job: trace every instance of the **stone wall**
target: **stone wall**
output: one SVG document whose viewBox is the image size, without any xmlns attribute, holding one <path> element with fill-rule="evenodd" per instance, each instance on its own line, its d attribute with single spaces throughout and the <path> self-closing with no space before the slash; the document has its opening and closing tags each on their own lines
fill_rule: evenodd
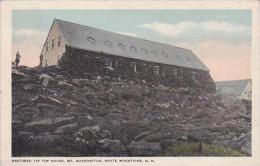
<svg viewBox="0 0 260 166">
<path fill-rule="evenodd" d="M 199 90 L 205 90 L 208 92 L 215 92 L 215 85 L 209 73 L 209 72 L 200 70 L 192 69 L 181 67 L 162 64 L 140 60 L 122 57 L 101 53 L 92 52 L 73 48 L 69 47 L 66 47 L 66 51 L 62 57 L 59 62 L 59 66 L 68 71 L 74 75 L 78 75 L 101 76 L 107 76 L 110 78 L 119 78 L 125 80 L 130 80 L 144 84 L 151 85 L 162 85 L 172 87 L 191 87 L 196 88 Z"/>
</svg>

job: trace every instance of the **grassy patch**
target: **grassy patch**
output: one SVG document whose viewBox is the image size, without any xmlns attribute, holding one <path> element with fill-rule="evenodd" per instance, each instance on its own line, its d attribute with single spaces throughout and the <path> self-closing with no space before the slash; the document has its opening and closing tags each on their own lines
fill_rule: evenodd
<svg viewBox="0 0 260 166">
<path fill-rule="evenodd" d="M 211 145 L 202 143 L 186 143 L 182 144 L 174 145 L 170 147 L 169 147 L 163 155 L 166 156 L 247 156 L 242 153 L 234 150 L 228 147 Z"/>
</svg>

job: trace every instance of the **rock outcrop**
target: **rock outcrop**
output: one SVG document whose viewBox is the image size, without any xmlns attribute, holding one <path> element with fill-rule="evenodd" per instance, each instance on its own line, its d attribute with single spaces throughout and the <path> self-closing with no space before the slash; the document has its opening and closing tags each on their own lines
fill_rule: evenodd
<svg viewBox="0 0 260 166">
<path fill-rule="evenodd" d="M 172 88 L 135 83 L 131 81 L 112 78 L 108 76 L 103 77 L 83 76 L 74 76 L 56 67 L 51 67 L 39 70 L 24 67 L 20 67 L 12 72 L 12 150 L 13 156 L 160 156 L 169 155 L 168 149 L 177 145 L 189 143 L 200 143 L 228 147 L 244 155 L 251 155 L 251 114 L 240 100 L 233 97 L 224 96 L 184 87 Z"/>
</svg>

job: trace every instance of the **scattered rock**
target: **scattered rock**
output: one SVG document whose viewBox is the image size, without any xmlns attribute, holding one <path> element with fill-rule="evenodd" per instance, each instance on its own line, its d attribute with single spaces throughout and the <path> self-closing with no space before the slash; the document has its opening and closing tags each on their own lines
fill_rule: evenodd
<svg viewBox="0 0 260 166">
<path fill-rule="evenodd" d="M 57 117 L 55 118 L 49 118 L 40 120 L 36 120 L 25 124 L 25 129 L 33 131 L 38 133 L 46 131 L 51 131 L 56 128 L 58 127 L 72 122 L 74 118 L 72 117 Z"/>
<path fill-rule="evenodd" d="M 134 140 L 137 141 L 138 141 L 143 138 L 152 133 L 150 131 L 146 131 L 144 132 L 143 132 L 139 134 L 136 136 L 135 136 Z"/>
<path fill-rule="evenodd" d="M 180 143 L 202 143 L 225 146 L 237 150 L 247 156 L 251 156 L 251 103 L 242 101 L 234 97 L 217 95 L 201 89 L 196 89 L 189 87 L 168 87 L 160 85 L 153 85 L 150 81 L 130 80 L 124 76 L 120 78 L 112 78 L 113 71 L 108 71 L 107 75 L 98 76 L 89 74 L 77 75 L 80 71 L 75 70 L 73 75 L 57 67 L 49 67 L 41 69 L 22 67 L 12 70 L 12 134 L 13 154 L 20 156 L 30 155 L 37 156 L 83 156 L 158 156 L 164 153 L 169 146 L 174 146 Z"/>
<path fill-rule="evenodd" d="M 73 124 L 68 124 L 63 126 L 56 129 L 55 134 L 59 134 L 63 135 L 70 134 L 74 133 L 78 126 L 78 123 L 71 123 Z"/>
<path fill-rule="evenodd" d="M 96 150 L 96 155 L 99 156 L 126 156 L 128 155 L 127 150 L 122 144 L 120 140 L 113 140 L 107 139 L 103 139 L 98 141 L 99 146 Z"/>
<path fill-rule="evenodd" d="M 22 121 L 18 120 L 12 120 L 12 129 L 15 130 L 20 130 L 18 129 L 22 128 Z"/>
<path fill-rule="evenodd" d="M 95 140 L 95 141 L 99 139 L 98 134 L 96 134 L 100 131 L 100 127 L 98 126 L 94 126 L 90 127 L 84 127 L 78 130 L 74 135 L 75 137 L 79 138 L 83 138 L 85 140 Z"/>
<path fill-rule="evenodd" d="M 27 75 L 22 72 L 19 71 L 15 69 L 12 69 L 12 78 L 15 80 L 24 78 L 29 77 Z"/>
<path fill-rule="evenodd" d="M 127 147 L 129 151 L 132 156 L 152 156 L 158 154 L 162 151 L 160 144 L 161 143 L 152 142 L 150 143 L 141 141 L 137 142 L 133 141 L 132 143 L 131 141 L 131 144 L 127 146 Z"/>
<path fill-rule="evenodd" d="M 22 138 L 25 139 L 29 138 L 33 136 L 33 133 L 30 132 L 20 131 L 18 135 Z"/>
<path fill-rule="evenodd" d="M 62 138 L 63 137 L 59 135 L 47 134 L 44 134 L 36 136 L 31 139 L 31 146 L 39 148 L 47 148 L 54 147 Z"/>
</svg>

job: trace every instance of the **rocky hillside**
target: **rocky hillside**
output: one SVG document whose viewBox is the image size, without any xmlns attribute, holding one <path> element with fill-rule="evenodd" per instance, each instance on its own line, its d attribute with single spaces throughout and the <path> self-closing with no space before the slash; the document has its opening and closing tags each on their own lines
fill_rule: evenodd
<svg viewBox="0 0 260 166">
<path fill-rule="evenodd" d="M 91 76 L 87 74 L 83 76 L 73 76 L 58 68 L 53 67 L 40 70 L 24 67 L 13 69 L 12 74 L 12 152 L 14 156 L 176 156 L 191 155 L 195 156 L 208 155 L 232 156 L 241 155 L 251 155 L 251 117 L 250 112 L 240 100 L 232 97 L 226 97 L 185 88 L 170 88 L 162 86 L 154 86 L 132 82 L 127 80 L 113 79 L 109 77 Z"/>
</svg>

